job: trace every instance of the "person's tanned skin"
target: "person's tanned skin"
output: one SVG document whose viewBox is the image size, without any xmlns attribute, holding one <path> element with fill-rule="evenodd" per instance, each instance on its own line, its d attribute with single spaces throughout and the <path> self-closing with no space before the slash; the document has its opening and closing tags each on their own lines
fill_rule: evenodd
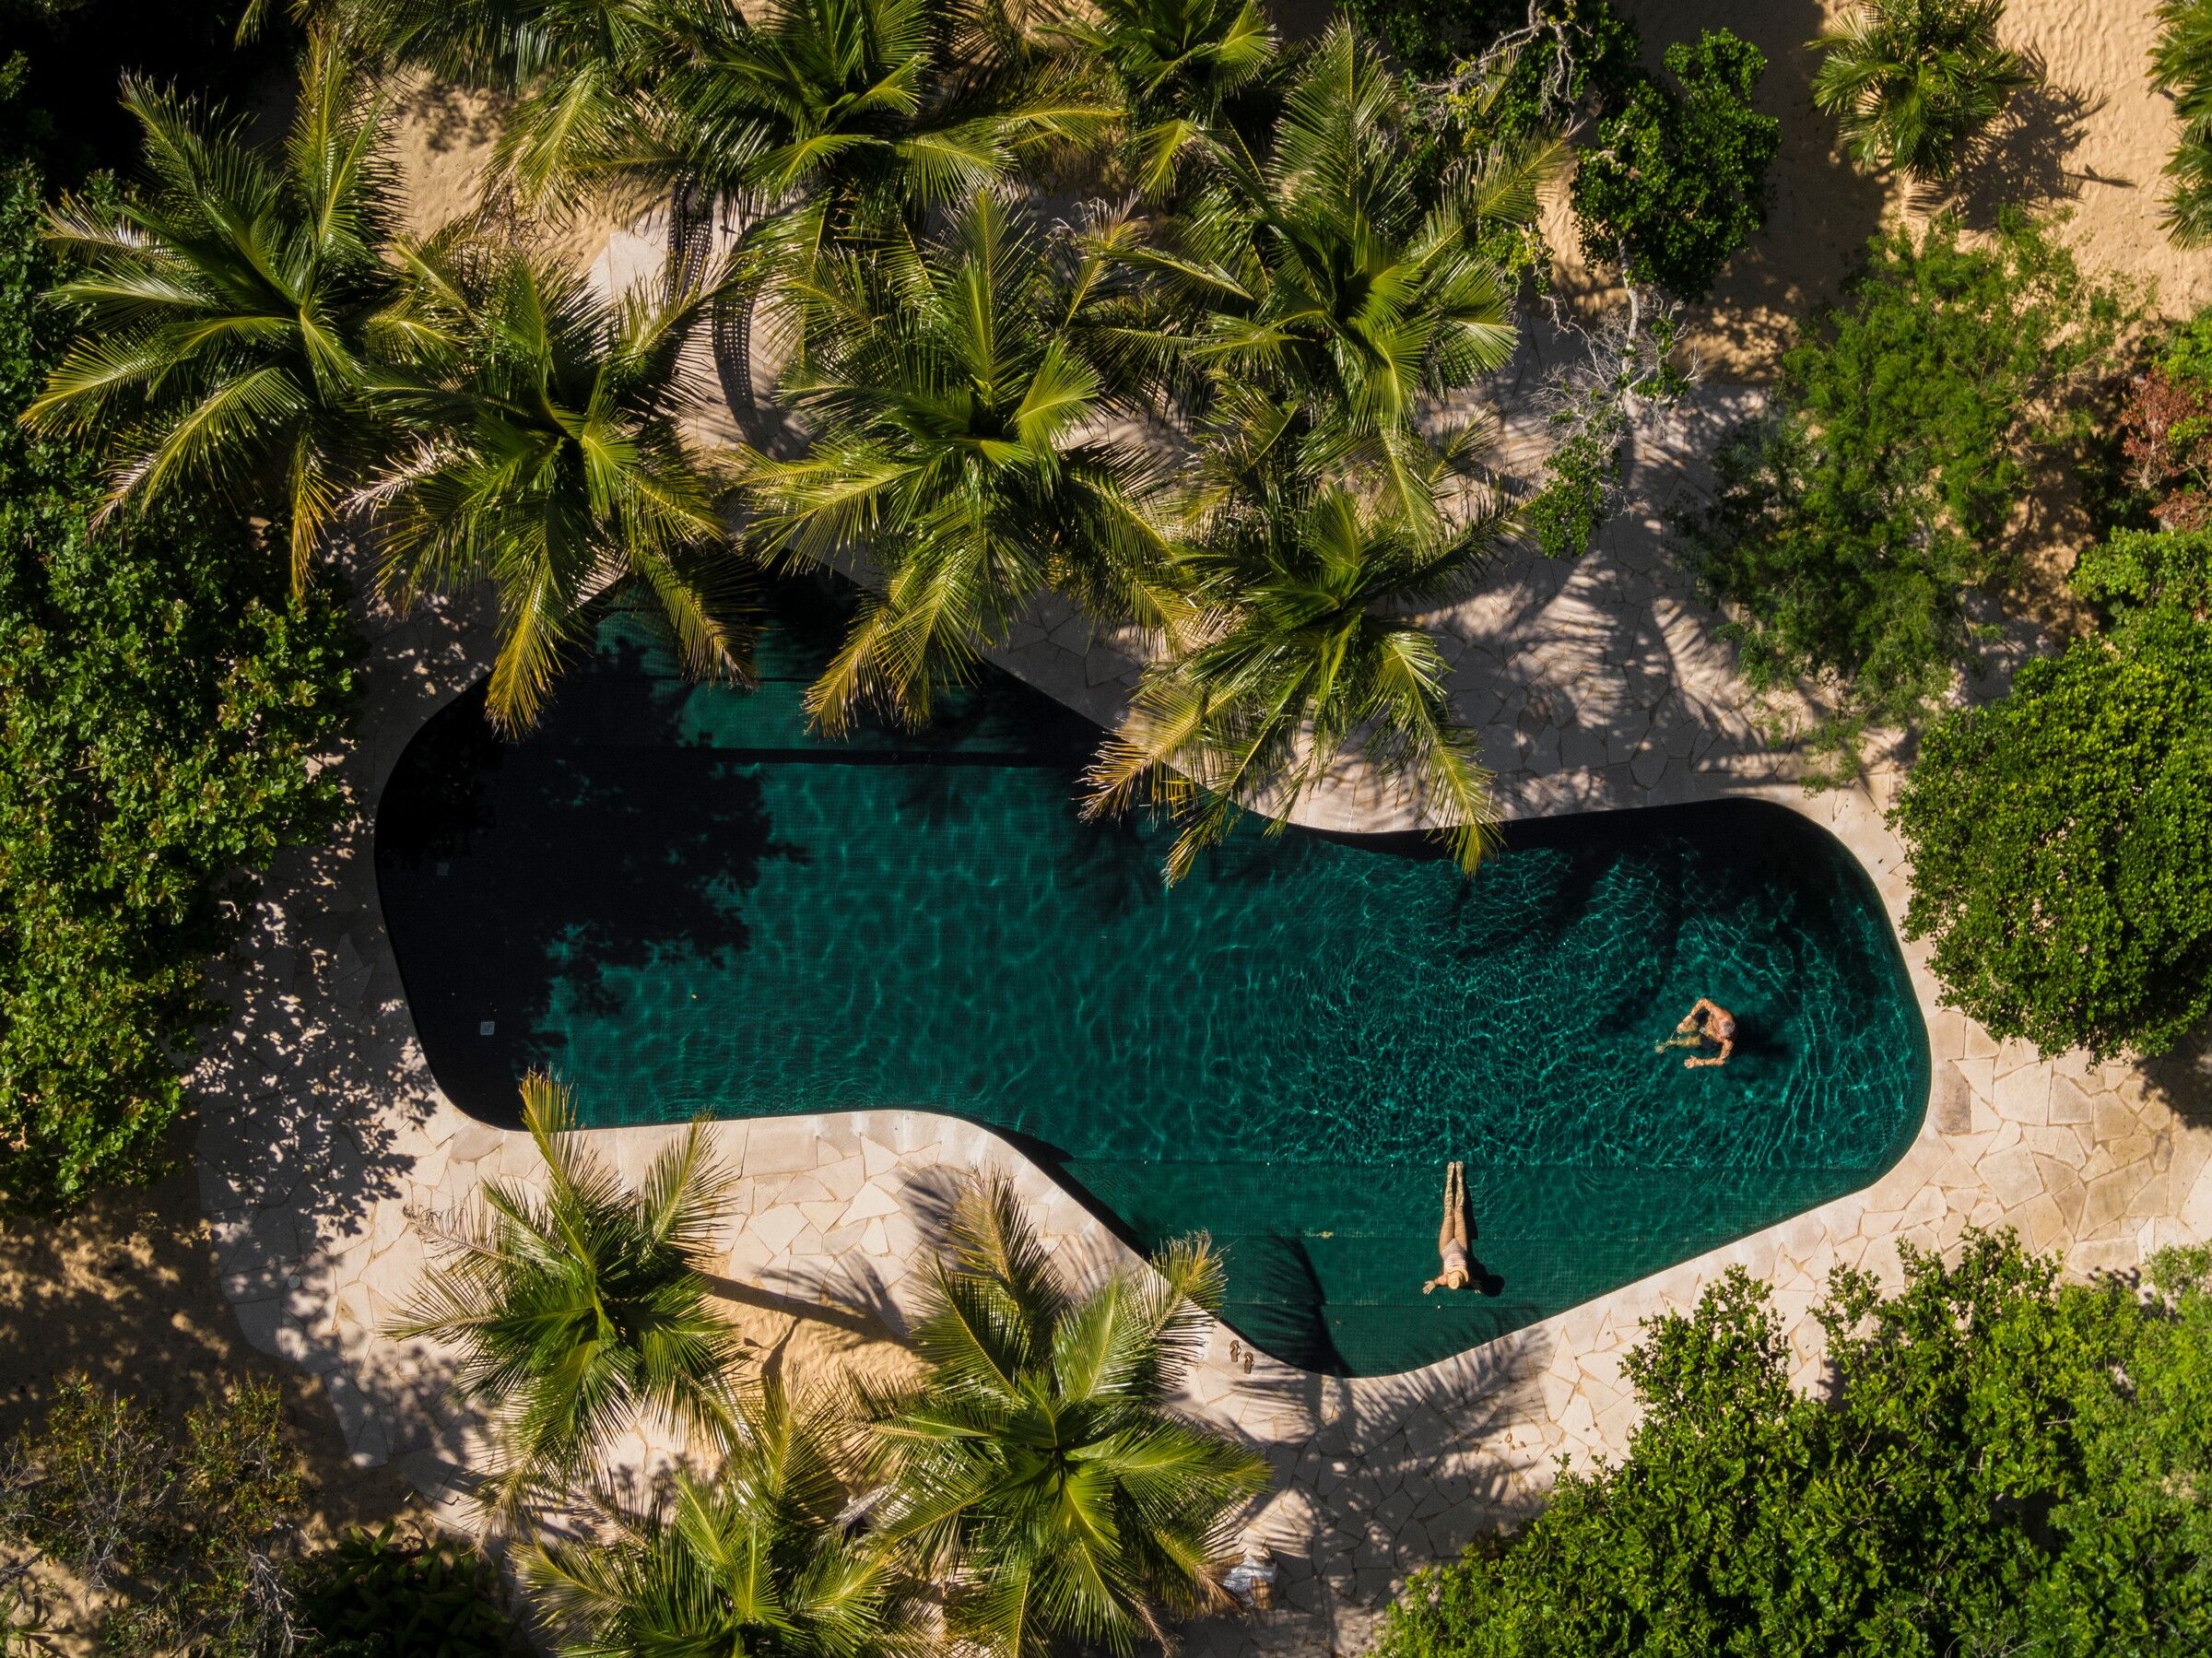
<svg viewBox="0 0 2212 1658">
<path fill-rule="evenodd" d="M 1700 1047 L 1709 1041 L 1719 1045 L 1718 1056 L 1692 1055 L 1682 1062 L 1687 1069 L 1725 1064 L 1733 1052 L 1736 1032 L 1735 1015 L 1707 997 L 1700 997 L 1677 1028 L 1676 1036 L 1657 1045 L 1659 1052 L 1675 1046 Z"/>
</svg>

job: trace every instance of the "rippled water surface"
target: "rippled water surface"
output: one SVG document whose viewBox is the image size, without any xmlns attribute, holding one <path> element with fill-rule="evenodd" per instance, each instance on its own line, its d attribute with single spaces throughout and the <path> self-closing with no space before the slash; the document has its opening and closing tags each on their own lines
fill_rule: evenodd
<svg viewBox="0 0 2212 1658">
<path fill-rule="evenodd" d="M 1437 1360 L 1869 1182 L 1911 1143 L 1927 1098 L 1926 1039 L 1893 940 L 1865 877 L 1833 839 L 1785 809 L 1749 802 L 1571 817 L 1522 827 L 1472 880 L 1413 840 L 1248 834 L 1165 891 L 1156 830 L 1082 823 L 1072 801 L 1088 729 L 1010 681 L 986 686 L 926 738 L 811 739 L 797 707 L 821 646 L 804 625 L 771 636 L 757 693 L 686 685 L 635 625 L 617 619 L 537 734 L 512 747 L 490 737 L 476 694 L 433 719 L 405 755 L 381 805 L 377 867 L 392 935 L 428 1058 L 447 1092 L 477 1115 L 512 1121 L 515 1074 L 542 1063 L 572 1083 L 593 1124 L 913 1105 L 1011 1130 L 1140 1246 L 1203 1229 L 1228 1249 L 1233 1323 L 1265 1351 L 1315 1370 L 1379 1375 Z M 1466 1159 L 1481 1292 L 1421 1296 L 1434 1270 L 1441 1167 Z M 1733 1064 L 1692 1072 L 1653 1048 L 1700 994 L 1738 1012 L 1744 1036 Z"/>
</svg>

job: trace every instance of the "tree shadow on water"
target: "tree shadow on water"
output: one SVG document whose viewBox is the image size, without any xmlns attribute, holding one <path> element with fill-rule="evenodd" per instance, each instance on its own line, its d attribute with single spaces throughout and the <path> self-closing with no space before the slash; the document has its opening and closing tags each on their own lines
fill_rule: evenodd
<svg viewBox="0 0 2212 1658">
<path fill-rule="evenodd" d="M 680 707 L 643 668 L 640 647 L 626 645 L 594 664 L 539 730 L 518 743 L 504 742 L 486 725 L 481 686 L 438 713 L 410 747 L 385 790 L 378 821 L 377 876 L 394 951 L 431 1068 L 454 1101 L 491 1122 L 513 1122 L 516 1072 L 559 1058 L 543 1032 L 558 1003 L 587 1016 L 614 1017 L 624 1007 L 629 976 L 651 970 L 679 978 L 725 966 L 749 944 L 743 905 L 768 858 L 799 856 L 799 849 L 776 843 L 755 769 L 680 740 L 673 725 Z"/>
</svg>

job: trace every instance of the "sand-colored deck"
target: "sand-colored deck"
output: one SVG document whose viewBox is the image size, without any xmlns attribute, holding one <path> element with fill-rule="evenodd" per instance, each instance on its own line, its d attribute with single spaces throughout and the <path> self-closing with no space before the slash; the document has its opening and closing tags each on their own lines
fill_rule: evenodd
<svg viewBox="0 0 2212 1658">
<path fill-rule="evenodd" d="M 1731 1261 L 1771 1279 L 1806 1364 L 1817 1332 L 1804 1316 L 1836 1263 L 1895 1271 L 1895 1238 L 1941 1247 L 1970 1223 L 2008 1223 L 2079 1271 L 2131 1268 L 2159 1242 L 2212 1236 L 2212 1133 L 2198 1075 L 2181 1060 L 2146 1067 L 2040 1060 L 1935 1005 L 1933 983 L 1916 968 L 1937 1075 L 1930 1113 L 1913 1150 L 1876 1186 L 1456 1359 L 1397 1379 L 1332 1381 L 1261 1360 L 1247 1373 L 1216 1338 L 1191 1405 L 1268 1448 L 1279 1487 L 1253 1523 L 1285 1563 L 1288 1608 L 1263 1623 L 1194 1630 L 1202 1648 L 1348 1649 L 1405 1571 L 1535 1506 L 1557 1455 L 1620 1452 L 1635 1416 L 1618 1367 L 1643 1316 L 1684 1304 Z M 482 668 L 485 635 L 443 606 L 403 619 L 376 609 L 360 741 L 341 763 L 361 812 L 333 845 L 276 872 L 234 980 L 239 1024 L 194 1080 L 207 1104 L 200 1144 L 203 1198 L 218 1238 L 224 1285 L 252 1340 L 319 1373 L 359 1460 L 397 1465 L 459 1524 L 468 1518 L 462 1492 L 486 1448 L 447 1394 L 440 1355 L 380 1334 L 423 1269 L 422 1216 L 460 1204 L 486 1173 L 527 1178 L 536 1159 L 525 1139 L 472 1123 L 441 1097 L 423 1065 L 376 905 L 368 808 L 412 731 Z M 1459 705 L 1480 727 L 1509 811 L 1527 813 L 1758 794 L 1824 822 L 1864 862 L 1895 915 L 1904 898 L 1899 848 L 1880 822 L 1886 775 L 1864 789 L 1808 797 L 1789 780 L 1790 759 L 1760 746 L 1706 612 L 1665 556 L 1654 510 L 1695 476 L 1683 455 L 1655 445 L 1637 469 L 1641 505 L 1580 564 L 1517 563 L 1452 618 Z M 1096 1265 L 1122 1248 L 1020 1156 L 982 1129 L 918 1112 L 730 1123 L 716 1139 L 744 1176 L 725 1266 L 766 1352 L 793 1329 L 792 1305 L 825 1307 L 781 1362 L 815 1368 L 848 1358 L 884 1364 L 948 1190 L 981 1162 L 1011 1169 L 1039 1206 L 1055 1248 Z M 1030 629 L 1006 664 L 1075 705 L 1105 713 L 1124 691 L 1132 664 L 1069 622 Z M 1402 822 L 1407 805 L 1347 788 L 1321 805 L 1337 824 Z M 615 1129 L 594 1136 L 622 1166 L 640 1165 L 665 1131 Z M 1685 423 L 1678 441 L 1694 452 L 1705 416 Z"/>
<path fill-rule="evenodd" d="M 1936 1061 L 1932 1107 L 1913 1150 L 1876 1186 L 1460 1358 L 1401 1378 L 1344 1382 L 1231 1358 L 1227 1333 L 1217 1335 L 1189 1405 L 1267 1449 L 1278 1487 L 1252 1522 L 1285 1566 L 1284 1610 L 1190 1631 L 1201 1651 L 1353 1651 L 1404 1573 L 1537 1504 L 1558 1456 L 1621 1452 L 1635 1416 L 1618 1366 L 1643 1317 L 1688 1302 L 1735 1261 L 1771 1281 L 1808 1375 L 1818 1334 L 1806 1315 L 1835 1264 L 1895 1273 L 1897 1239 L 1944 1247 L 1968 1224 L 2010 1224 L 2077 1272 L 2129 1269 L 2160 1242 L 2212 1237 L 2212 1087 L 2188 1056 L 2146 1065 L 2041 1059 L 1936 1006 L 1923 951 L 1910 950 Z M 372 806 L 410 735 L 483 669 L 487 638 L 462 606 L 431 606 L 406 618 L 371 606 L 367 699 L 357 742 L 339 762 L 359 810 L 335 841 L 274 872 L 231 981 L 240 1019 L 199 1069 L 202 1198 L 218 1236 L 224 1286 L 252 1342 L 319 1375 L 358 1462 L 395 1464 L 457 1525 L 470 1519 L 463 1493 L 486 1452 L 476 1424 L 450 1400 L 441 1355 L 380 1334 L 424 1267 L 423 1217 L 459 1205 L 488 1173 L 529 1178 L 535 1156 L 523 1137 L 475 1124 L 441 1098 L 424 1067 L 380 917 L 371 859 Z M 1477 597 L 1443 618 L 1460 712 L 1478 728 L 1508 816 L 1757 794 L 1803 811 L 1835 832 L 1871 873 L 1894 919 L 1905 900 L 1900 848 L 1880 816 L 1896 776 L 1880 769 L 1860 788 L 1807 797 L 1791 755 L 1767 747 L 1715 627 L 1666 548 L 1665 512 L 1700 488 L 1700 455 L 1758 393 L 1716 384 L 1665 429 L 1641 435 L 1630 508 L 1581 562 L 1509 561 Z M 1035 1169 L 985 1131 L 920 1112 L 895 1112 L 723 1124 L 716 1140 L 744 1176 L 726 1242 L 733 1310 L 770 1360 L 797 1370 L 900 1364 L 895 1336 L 951 1185 L 982 1162 L 1006 1167 L 1036 1203 L 1056 1252 L 1093 1267 L 1124 1252 Z M 2043 49 L 2055 88 L 2086 76 L 2073 140 L 2028 146 L 2079 201 L 2085 248 L 2121 268 L 2161 277 L 2169 304 L 2212 297 L 2212 261 L 2171 254 L 2150 220 L 2171 124 L 2135 80 L 2152 6 L 2016 0 L 2007 27 Z M 1790 123 L 1775 225 L 1724 283 L 1707 338 L 1723 369 L 1752 380 L 1771 359 L 1773 323 L 1832 291 L 1850 251 L 1879 222 L 1885 201 L 1831 168 L 1818 126 L 1779 49 L 1818 32 L 1819 6 L 1647 2 L 1632 6 L 1655 40 L 1719 22 L 1778 53 L 1768 90 Z M 1066 613 L 1046 606 L 998 653 L 1004 665 L 1093 717 L 1112 719 L 1135 678 L 1135 663 Z M 408 171 L 481 155 L 485 130 L 469 107 L 424 101 Z M 1413 822 L 1418 807 L 1352 779 L 1300 816 L 1347 828 Z M 597 1137 L 618 1164 L 638 1167 L 667 1131 L 621 1129 Z M 1525 472 L 1536 437 L 1514 422 L 1504 455 Z"/>
</svg>

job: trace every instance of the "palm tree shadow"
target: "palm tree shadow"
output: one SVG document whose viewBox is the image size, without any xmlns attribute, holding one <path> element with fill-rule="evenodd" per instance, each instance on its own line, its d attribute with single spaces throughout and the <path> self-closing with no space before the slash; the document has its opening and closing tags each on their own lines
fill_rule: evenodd
<svg viewBox="0 0 2212 1658">
<path fill-rule="evenodd" d="M 2086 135 L 2088 123 L 2106 107 L 2103 97 L 2093 100 L 2068 88 L 2041 79 L 2016 94 L 1997 119 L 1970 146 L 1951 183 L 1914 194 L 1915 207 L 1947 207 L 1970 230 L 1992 230 L 2007 206 L 2035 214 L 2077 198 L 2084 182 L 2133 186 L 2131 182 L 2078 171 L 2069 165 Z"/>
</svg>

